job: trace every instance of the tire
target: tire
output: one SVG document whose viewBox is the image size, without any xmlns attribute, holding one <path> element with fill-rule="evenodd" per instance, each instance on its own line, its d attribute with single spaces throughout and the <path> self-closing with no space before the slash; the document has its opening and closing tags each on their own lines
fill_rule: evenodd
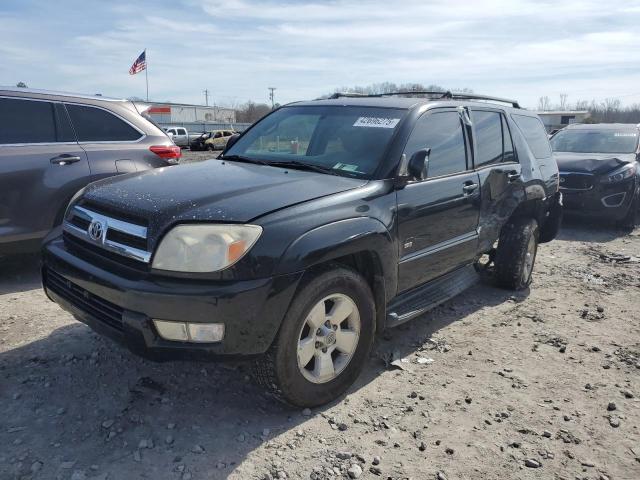
<svg viewBox="0 0 640 480">
<path fill-rule="evenodd" d="M 618 222 L 619 226 L 626 229 L 633 229 L 637 224 L 638 216 L 640 212 L 640 194 L 636 193 L 630 205 L 627 213 L 623 219 Z"/>
<path fill-rule="evenodd" d="M 539 243 L 546 243 L 552 241 L 557 235 L 561 227 L 563 216 L 563 211 L 562 204 L 558 201 L 552 204 L 549 209 L 549 214 L 543 224 L 539 236 Z"/>
<path fill-rule="evenodd" d="M 207 144 L 206 149 L 207 151 L 211 151 L 215 150 L 215 147 L 211 144 Z"/>
<path fill-rule="evenodd" d="M 284 319 L 277 337 L 268 351 L 253 364 L 253 372 L 255 380 L 281 401 L 296 407 L 313 407 L 325 404 L 341 396 L 354 382 L 360 373 L 367 359 L 373 343 L 375 331 L 375 307 L 372 293 L 366 281 L 356 272 L 347 268 L 335 265 L 314 275 L 297 292 Z M 326 335 L 316 335 L 321 329 L 311 329 L 310 324 L 326 325 L 313 320 L 327 320 L 326 311 L 340 313 L 354 307 L 351 313 L 334 328 L 326 328 Z M 321 371 L 329 371 L 322 368 L 327 358 L 331 358 L 332 370 L 328 376 L 314 376 Z M 300 350 L 310 360 L 299 360 L 299 346 L 303 344 L 314 348 Z M 344 345 L 352 346 L 352 352 L 347 360 L 343 352 Z M 359 334 L 354 339 L 355 324 L 359 322 Z M 332 329 L 334 333 L 334 343 L 330 344 Z M 322 350 L 322 346 L 327 344 L 331 346 Z M 344 343 L 345 337 L 351 341 Z M 306 365 L 299 366 L 306 361 Z"/>
<path fill-rule="evenodd" d="M 520 217 L 509 222 L 502 228 L 495 257 L 495 278 L 498 285 L 511 290 L 520 290 L 528 287 L 531 282 L 533 269 L 537 251 L 539 232 L 538 223 L 534 218 Z"/>
</svg>

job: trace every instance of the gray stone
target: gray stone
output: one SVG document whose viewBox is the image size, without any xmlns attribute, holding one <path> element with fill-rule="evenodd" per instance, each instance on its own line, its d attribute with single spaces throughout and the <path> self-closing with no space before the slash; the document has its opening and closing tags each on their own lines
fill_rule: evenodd
<svg viewBox="0 0 640 480">
<path fill-rule="evenodd" d="M 615 411 L 617 408 L 616 404 L 612 401 L 608 403 L 607 410 L 610 411 Z"/>
<path fill-rule="evenodd" d="M 201 445 L 195 445 L 191 450 L 193 453 L 200 454 L 204 453 L 205 450 L 204 449 Z"/>
<path fill-rule="evenodd" d="M 525 462 L 525 466 L 531 468 L 538 468 L 542 466 L 540 462 L 534 459 L 526 459 Z"/>
<path fill-rule="evenodd" d="M 348 474 L 350 478 L 355 479 L 360 477 L 362 473 L 362 468 L 357 464 L 352 464 L 350 468 L 347 471 Z"/>
</svg>

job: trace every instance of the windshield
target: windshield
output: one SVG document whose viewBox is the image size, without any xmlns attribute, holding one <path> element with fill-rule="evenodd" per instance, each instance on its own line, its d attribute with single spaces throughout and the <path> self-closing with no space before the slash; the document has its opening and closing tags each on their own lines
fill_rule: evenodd
<svg viewBox="0 0 640 480">
<path fill-rule="evenodd" d="M 332 173 L 346 176 L 369 177 L 373 174 L 378 166 L 396 128 L 404 114 L 405 110 L 346 106 L 294 106 L 283 108 L 266 117 L 254 126 L 244 135 L 225 153 L 225 157 L 236 155 L 266 162 L 271 164 L 297 162 L 328 169 Z"/>
<path fill-rule="evenodd" d="M 577 129 L 575 130 L 564 130 L 560 131 L 550 140 L 554 151 L 561 152 L 588 153 L 635 153 L 638 140 L 638 130 L 627 130 L 607 129 L 597 130 Z"/>
</svg>

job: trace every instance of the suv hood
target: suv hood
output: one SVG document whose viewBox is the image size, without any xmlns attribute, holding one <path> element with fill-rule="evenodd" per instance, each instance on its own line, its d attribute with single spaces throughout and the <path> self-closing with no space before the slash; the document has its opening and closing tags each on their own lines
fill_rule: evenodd
<svg viewBox="0 0 640 480">
<path fill-rule="evenodd" d="M 561 172 L 567 172 L 586 173 L 598 175 L 607 173 L 615 169 L 624 164 L 635 161 L 635 154 L 612 154 L 590 153 L 579 153 L 559 152 L 554 154 L 558 167 Z"/>
<path fill-rule="evenodd" d="M 156 230 L 168 224 L 183 221 L 246 222 L 268 213 L 288 206 L 362 186 L 367 180 L 342 177 L 313 172 L 227 161 L 211 160 L 200 163 L 156 169 L 134 174 L 110 178 L 88 185 L 80 201 L 89 208 L 93 205 L 101 210 L 126 218 L 137 219 L 149 225 L 150 230 Z"/>
</svg>

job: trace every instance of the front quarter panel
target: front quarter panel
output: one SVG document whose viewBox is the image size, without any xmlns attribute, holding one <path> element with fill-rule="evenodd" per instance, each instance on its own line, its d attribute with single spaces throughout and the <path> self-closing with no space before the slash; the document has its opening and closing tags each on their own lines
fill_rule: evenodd
<svg viewBox="0 0 640 480">
<path fill-rule="evenodd" d="M 359 217 L 339 221 L 318 227 L 306 233 L 292 243 L 285 252 L 278 265 L 276 272 L 280 274 L 300 270 L 305 270 L 316 265 L 322 264 L 341 257 L 362 252 L 368 252 L 373 254 L 384 278 L 388 291 L 395 292 L 393 287 L 397 282 L 397 254 L 391 234 L 381 222 L 369 217 Z"/>
</svg>

